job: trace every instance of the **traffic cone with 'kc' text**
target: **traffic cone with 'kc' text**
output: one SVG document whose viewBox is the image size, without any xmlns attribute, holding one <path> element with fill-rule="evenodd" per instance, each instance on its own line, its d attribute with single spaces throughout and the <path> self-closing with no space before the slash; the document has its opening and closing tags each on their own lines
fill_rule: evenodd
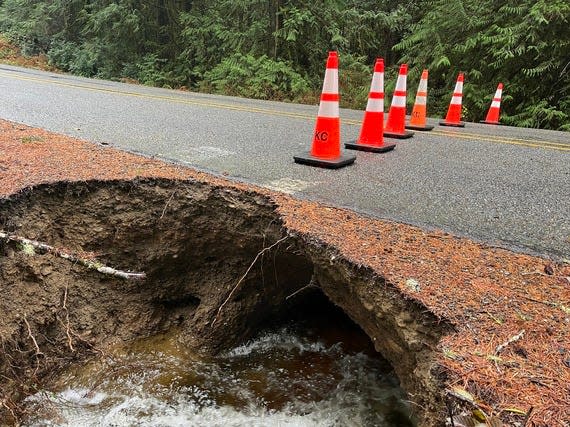
<svg viewBox="0 0 570 427">
<path fill-rule="evenodd" d="M 340 128 L 339 105 L 338 66 L 338 57 L 337 52 L 329 52 L 324 80 L 312 145 L 310 152 L 295 156 L 293 160 L 297 163 L 313 166 L 335 169 L 352 164 L 355 160 L 356 156 L 352 155 L 341 154 L 340 147 Z"/>
<path fill-rule="evenodd" d="M 406 107 L 406 88 L 407 68 L 407 64 L 402 64 L 400 67 L 399 74 L 394 92 L 390 109 L 388 115 L 386 126 L 384 130 L 384 136 L 393 138 L 404 139 L 412 137 L 414 132 L 405 131 Z"/>
<path fill-rule="evenodd" d="M 374 66 L 372 81 L 365 113 L 362 126 L 358 140 L 344 144 L 346 148 L 374 152 L 384 152 L 392 150 L 396 144 L 392 143 L 384 143 L 383 132 L 384 100 L 384 64 L 383 59 L 377 59 Z"/>
<path fill-rule="evenodd" d="M 415 103 L 412 112 L 410 121 L 406 128 L 409 129 L 424 131 L 430 131 L 435 127 L 426 124 L 427 106 L 427 97 L 428 75 L 428 70 L 424 69 L 422 73 L 415 99 Z"/>
<path fill-rule="evenodd" d="M 454 91 L 448 110 L 446 117 L 444 121 L 440 121 L 440 125 L 446 126 L 459 127 L 464 127 L 465 123 L 461 121 L 462 97 L 464 77 L 464 73 L 459 73 Z"/>
<path fill-rule="evenodd" d="M 500 106 L 503 88 L 503 84 L 499 83 L 495 94 L 485 120 L 481 121 L 481 123 L 489 124 L 493 124 L 495 125 L 499 124 Z"/>
</svg>

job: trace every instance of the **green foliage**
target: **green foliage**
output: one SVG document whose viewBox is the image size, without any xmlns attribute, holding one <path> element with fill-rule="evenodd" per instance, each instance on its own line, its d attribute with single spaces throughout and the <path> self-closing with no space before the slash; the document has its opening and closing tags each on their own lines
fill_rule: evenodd
<svg viewBox="0 0 570 427">
<path fill-rule="evenodd" d="M 135 62 L 143 51 L 140 33 L 141 17 L 136 9 L 130 6 L 129 1 L 122 1 L 105 5 L 99 8 L 88 6 L 81 11 L 86 23 L 81 30 L 81 36 L 85 40 L 82 50 L 89 52 L 87 56 L 94 59 L 96 75 L 103 78 L 111 78 L 119 76 L 124 64 L 130 62 Z"/>
<path fill-rule="evenodd" d="M 291 69 L 290 65 L 281 61 L 275 61 L 264 55 L 257 58 L 252 55 L 244 55 L 237 53 L 223 61 L 211 70 L 205 73 L 201 88 L 210 91 L 217 93 L 261 99 L 272 99 L 281 100 L 302 95 L 308 91 L 309 86 L 302 76 Z"/>
<path fill-rule="evenodd" d="M 32 1 L 22 0 L 5 0 L 0 10 L 0 30 L 7 35 L 9 39 L 17 43 L 25 55 L 32 55 L 44 50 L 49 43 L 49 21 L 45 19 L 46 14 L 46 10 L 48 6 L 46 2 L 39 0 Z"/>
<path fill-rule="evenodd" d="M 146 85 L 166 87 L 168 86 L 172 86 L 172 76 L 166 71 L 164 71 L 165 65 L 167 61 L 165 59 L 161 59 L 154 53 L 149 53 L 143 57 L 140 61 L 134 64 L 130 64 L 124 68 L 123 73 L 124 77 L 135 79 L 141 83 Z"/>
<path fill-rule="evenodd" d="M 157 56 L 155 62 L 174 58 L 180 52 L 177 46 L 180 30 L 178 16 L 187 6 L 188 1 L 176 0 L 160 0 L 152 6 L 128 0 L 120 0 L 116 1 L 100 0 L 88 2 L 84 0 L 5 0 L 0 6 L 0 30 L 20 46 L 25 54 L 46 53 L 53 64 L 64 70 L 86 76 L 96 76 L 104 78 L 132 77 L 126 75 L 140 68 L 143 77 L 148 77 L 148 68 L 149 60 L 146 55 L 151 54 Z M 169 70 L 165 70 L 166 76 L 161 76 L 156 82 L 167 80 Z"/>
<path fill-rule="evenodd" d="M 339 90 L 341 94 L 340 103 L 341 107 L 353 107 L 359 109 L 365 109 L 371 82 L 372 64 L 365 65 L 366 59 L 362 57 L 356 57 L 349 54 L 345 54 L 340 58 L 339 71 Z M 324 70 L 320 71 L 322 76 Z"/>
<path fill-rule="evenodd" d="M 88 77 L 96 74 L 96 64 L 97 58 L 88 50 L 83 48 L 75 43 L 61 40 L 54 40 L 48 52 L 48 58 L 51 64 L 64 71 L 68 71 L 74 74 Z"/>
<path fill-rule="evenodd" d="M 408 34 L 395 48 L 413 68 L 430 68 L 430 76 L 430 111 L 443 114 L 446 107 L 439 96 L 442 90 L 451 92 L 458 71 L 466 72 L 464 103 L 468 112 L 467 120 L 477 120 L 484 117 L 498 82 L 504 82 L 505 88 L 502 109 L 502 119 L 505 123 L 521 126 L 568 129 L 570 122 L 570 111 L 568 103 L 570 83 L 570 4 L 566 1 L 524 0 L 512 5 L 502 1 L 484 0 L 477 2 L 468 2 L 461 0 L 432 0 L 423 2 L 428 10 L 421 20 L 412 25 Z"/>
</svg>

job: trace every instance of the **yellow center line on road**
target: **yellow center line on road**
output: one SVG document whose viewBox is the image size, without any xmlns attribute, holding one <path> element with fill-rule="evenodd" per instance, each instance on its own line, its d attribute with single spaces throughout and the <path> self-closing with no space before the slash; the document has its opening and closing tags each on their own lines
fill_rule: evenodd
<svg viewBox="0 0 570 427">
<path fill-rule="evenodd" d="M 265 109 L 256 107 L 235 105 L 223 103 L 208 101 L 186 99 L 163 95 L 156 95 L 105 88 L 97 86 L 92 86 L 84 84 L 64 82 L 41 78 L 8 75 L 0 72 L 0 77 L 7 77 L 18 80 L 61 86 L 65 87 L 81 89 L 94 92 L 100 92 L 132 97 L 172 102 L 181 104 L 202 106 L 239 111 L 259 113 L 297 118 L 314 120 L 314 117 L 299 113 Z"/>
<path fill-rule="evenodd" d="M 19 80 L 60 86 L 104 93 L 170 102 L 188 105 L 194 105 L 215 108 L 237 111 L 287 117 L 306 120 L 315 120 L 315 116 L 299 113 L 254 107 L 250 106 L 243 106 L 203 100 L 193 99 L 186 99 L 170 96 L 148 94 L 101 87 L 84 84 L 58 81 L 52 79 L 15 75 L 11 73 L 0 72 L 0 77 L 4 77 Z M 430 132 L 422 133 L 424 135 L 429 135 L 450 137 L 460 139 L 474 140 L 488 142 L 554 150 L 566 152 L 570 152 L 570 144 L 538 140 L 531 140 L 479 134 L 474 133 L 439 130 L 435 130 Z M 341 123 L 351 125 L 360 126 L 362 121 L 351 119 L 343 119 Z"/>
<path fill-rule="evenodd" d="M 559 147 L 566 149 L 570 149 L 570 143 L 565 143 L 553 142 L 538 140 L 532 140 L 517 138 L 512 138 L 490 135 L 485 135 L 477 134 L 466 132 L 457 132 L 441 130 L 437 130 L 430 132 L 433 134 L 444 136 L 478 138 L 484 138 L 489 141 L 496 142 L 512 143 L 529 144 L 539 144 L 547 146 L 554 148 Z M 570 140 L 570 133 L 569 135 L 569 142 Z"/>
</svg>

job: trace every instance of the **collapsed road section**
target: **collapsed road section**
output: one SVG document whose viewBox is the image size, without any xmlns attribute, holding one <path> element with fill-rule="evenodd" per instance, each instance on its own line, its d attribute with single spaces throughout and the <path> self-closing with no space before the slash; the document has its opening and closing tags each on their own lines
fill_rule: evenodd
<svg viewBox="0 0 570 427">
<path fill-rule="evenodd" d="M 297 233 L 284 225 L 274 203 L 263 195 L 188 181 L 146 180 L 140 181 L 61 183 L 28 189 L 2 202 L 0 220 L 9 237 L 2 241 L 3 254 L 0 260 L 3 294 L 1 328 L 3 349 L 0 360 L 7 381 L 2 386 L 5 399 L 25 393 L 30 384 L 109 344 L 162 333 L 176 327 L 185 343 L 203 353 L 215 354 L 252 336 L 269 317 L 285 310 L 294 311 L 296 304 L 307 304 L 306 298 L 315 298 L 313 288 L 317 288 L 357 323 L 371 338 L 377 350 L 392 363 L 404 387 L 422 410 L 422 425 L 440 424 L 443 403 L 440 380 L 432 370 L 435 361 L 434 350 L 444 332 L 450 327 L 412 301 L 402 298 L 398 291 L 371 270 L 348 261 L 334 249 Z M 96 262 L 80 263 L 67 259 L 70 252 L 77 259 L 96 258 L 108 265 L 145 273 L 146 277 L 111 274 Z M 15 235 L 32 237 L 33 241 L 18 241 Z M 38 241 L 51 242 L 47 248 L 37 245 Z"/>
</svg>

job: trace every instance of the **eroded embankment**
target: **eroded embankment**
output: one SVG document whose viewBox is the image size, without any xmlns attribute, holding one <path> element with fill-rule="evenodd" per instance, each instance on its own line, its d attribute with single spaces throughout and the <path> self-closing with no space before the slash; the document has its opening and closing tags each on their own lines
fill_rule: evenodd
<svg viewBox="0 0 570 427">
<path fill-rule="evenodd" d="M 90 251 L 101 262 L 119 269 L 146 272 L 147 278 L 142 281 L 131 281 L 103 274 L 49 253 L 29 254 L 14 242 L 0 241 L 0 273 L 2 296 L 0 303 L 1 371 L 5 377 L 0 386 L 4 418 L 18 412 L 17 399 L 34 390 L 35 384 L 67 365 L 102 350 L 109 344 L 164 332 L 175 325 L 184 331 L 183 341 L 203 353 L 215 353 L 251 336 L 268 317 L 306 303 L 314 284 L 347 314 L 371 337 L 377 349 L 392 363 L 418 414 L 421 425 L 441 425 L 445 416 L 442 387 L 436 371 L 436 347 L 449 326 L 409 299 L 369 269 L 351 263 L 333 248 L 285 226 L 272 201 L 260 194 L 193 181 L 142 180 L 101 182 L 61 183 L 27 189 L 0 202 L 0 228 L 8 233 L 43 242 L 87 258 Z"/>
</svg>

